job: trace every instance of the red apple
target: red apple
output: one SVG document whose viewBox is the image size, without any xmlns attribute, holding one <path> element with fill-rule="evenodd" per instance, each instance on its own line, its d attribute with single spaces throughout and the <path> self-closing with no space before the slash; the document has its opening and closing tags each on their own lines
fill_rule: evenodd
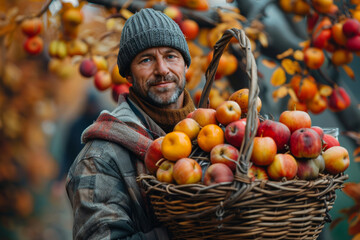
<svg viewBox="0 0 360 240">
<path fill-rule="evenodd" d="M 311 126 L 311 119 L 310 115 L 306 112 L 297 110 L 286 110 L 288 111 L 284 111 L 280 114 L 279 121 L 280 122 L 286 125 L 292 133 L 296 130 L 302 128 L 310 128 Z"/>
<path fill-rule="evenodd" d="M 345 44 L 347 50 L 354 52 L 360 51 L 360 35 L 357 35 L 347 39 L 346 44 L 346 46 Z"/>
<path fill-rule="evenodd" d="M 290 139 L 290 150 L 292 155 L 297 158 L 315 158 L 321 154 L 322 150 L 322 142 L 320 137 L 319 134 L 310 128 L 301 128 L 292 133 Z"/>
<path fill-rule="evenodd" d="M 85 59 L 80 63 L 79 70 L 81 75 L 88 78 L 94 76 L 97 71 L 97 68 L 94 62 L 90 59 Z"/>
<path fill-rule="evenodd" d="M 232 145 L 237 148 L 241 146 L 243 139 L 244 139 L 246 122 L 242 120 L 238 120 L 230 123 L 226 126 L 224 134 L 226 142 Z"/>
<path fill-rule="evenodd" d="M 177 184 L 188 184 L 197 183 L 202 180 L 201 179 L 202 175 L 202 170 L 200 165 L 194 159 L 188 158 L 182 158 L 178 160 L 175 163 L 173 170 L 173 176 Z"/>
<path fill-rule="evenodd" d="M 323 139 L 323 146 L 322 144 L 323 151 L 324 151 L 332 147 L 336 146 L 340 146 L 340 144 L 338 140 L 334 137 L 333 136 L 328 134 L 324 134 L 322 141 Z"/>
<path fill-rule="evenodd" d="M 203 183 L 208 186 L 220 183 L 230 182 L 230 183 L 234 180 L 234 175 L 231 169 L 226 165 L 222 163 L 214 163 L 209 166 L 206 170 L 204 176 Z"/>
<path fill-rule="evenodd" d="M 27 38 L 24 44 L 24 48 L 27 53 L 32 55 L 36 55 L 42 52 L 43 48 L 43 42 L 42 38 L 36 35 L 36 36 L 31 37 Z"/>
<path fill-rule="evenodd" d="M 330 96 L 329 95 L 329 100 L 328 105 L 331 111 L 338 112 L 343 110 L 350 106 L 351 102 L 351 100 L 344 88 L 340 87 L 335 87 L 332 92 Z"/>
<path fill-rule="evenodd" d="M 345 36 L 349 38 L 350 38 L 359 34 L 360 32 L 360 24 L 358 20 L 353 18 L 349 18 L 344 22 L 343 27 L 342 29 Z"/>
<path fill-rule="evenodd" d="M 298 170 L 298 166 L 296 161 L 294 157 L 292 156 L 293 155 L 280 153 L 275 155 L 274 160 L 267 168 L 268 175 L 270 179 L 278 181 L 285 177 L 288 181 L 289 180 L 293 179 L 296 175 Z"/>
<path fill-rule="evenodd" d="M 320 138 L 323 139 L 324 133 L 324 131 L 321 127 L 317 126 L 311 126 L 311 129 L 315 131 L 319 134 Z"/>
<path fill-rule="evenodd" d="M 160 136 L 162 137 L 157 138 L 152 142 L 147 150 L 144 158 L 144 162 L 146 167 L 150 173 L 151 174 L 155 174 L 158 168 L 158 164 L 159 160 L 163 158 L 163 155 L 161 151 L 161 144 L 164 138 L 164 136 Z"/>
<path fill-rule="evenodd" d="M 216 111 L 215 109 L 207 108 L 196 108 L 198 109 L 194 110 L 191 116 L 191 118 L 192 118 L 198 122 L 201 127 L 204 127 L 205 125 L 212 124 L 218 124 L 217 120 L 216 119 Z"/>
<path fill-rule="evenodd" d="M 314 180 L 314 179 L 318 178 L 319 172 L 319 168 L 314 159 L 307 159 L 301 158 L 303 159 L 296 159 L 298 167 L 297 175 L 299 179 L 306 180 Z"/>
<path fill-rule="evenodd" d="M 173 171 L 174 166 L 174 162 L 168 160 L 164 160 L 166 161 L 162 162 L 156 172 L 156 177 L 159 181 L 168 183 L 172 183 L 174 182 Z"/>
<path fill-rule="evenodd" d="M 40 33 L 43 27 L 43 24 L 40 18 L 28 18 L 30 19 L 25 19 L 21 24 L 21 29 L 24 34 L 30 37 L 37 35 Z"/>
<path fill-rule="evenodd" d="M 324 29 L 318 33 L 313 36 L 312 42 L 314 47 L 321 49 L 325 48 L 328 42 L 331 38 L 332 34 L 331 28 L 329 29 Z"/>
<path fill-rule="evenodd" d="M 281 152 L 285 151 L 288 145 L 291 133 L 288 127 L 284 124 L 280 122 L 272 120 L 266 120 L 262 122 L 261 122 L 259 126 L 258 125 L 257 136 L 269 137 L 273 138 L 276 144 L 278 153 L 279 152 Z"/>
<path fill-rule="evenodd" d="M 255 137 L 254 140 L 252 153 L 250 158 L 253 163 L 259 166 L 266 166 L 272 163 L 276 154 L 277 154 L 277 149 L 275 141 L 270 137 Z"/>
<path fill-rule="evenodd" d="M 210 153 L 210 160 L 212 164 L 217 163 L 222 163 L 226 165 L 234 172 L 236 168 L 236 163 L 234 163 L 238 161 L 239 154 L 239 150 L 233 146 L 229 144 L 223 143 L 225 144 L 220 144 L 213 147 Z"/>
<path fill-rule="evenodd" d="M 94 84 L 96 88 L 100 91 L 103 91 L 111 87 L 112 83 L 111 74 L 106 70 L 99 70 L 101 71 L 97 71 L 94 76 Z"/>
<path fill-rule="evenodd" d="M 120 84 L 112 84 L 111 88 L 112 90 L 112 97 L 115 102 L 118 102 L 118 98 L 120 94 L 129 93 L 129 89 L 131 85 L 132 84 L 127 83 L 124 83 Z"/>
<path fill-rule="evenodd" d="M 241 115 L 241 109 L 238 103 L 234 101 L 228 100 L 223 102 L 216 108 L 216 117 L 217 121 L 225 126 L 232 122 L 240 119 Z"/>
<path fill-rule="evenodd" d="M 268 180 L 268 175 L 265 167 L 258 166 L 254 165 L 250 165 L 252 166 L 248 169 L 248 177 L 249 177 L 253 180 L 257 179 L 264 180 Z"/>
<path fill-rule="evenodd" d="M 349 166 L 350 162 L 349 155 L 347 149 L 341 146 L 335 146 L 331 148 L 330 148 L 323 152 L 323 156 L 325 163 L 325 168 L 326 172 L 327 172 L 334 175 L 345 171 Z"/>
<path fill-rule="evenodd" d="M 183 33 L 185 36 L 187 40 L 193 40 L 198 36 L 200 28 L 197 22 L 191 19 L 184 19 L 180 24 L 180 28 Z"/>
</svg>

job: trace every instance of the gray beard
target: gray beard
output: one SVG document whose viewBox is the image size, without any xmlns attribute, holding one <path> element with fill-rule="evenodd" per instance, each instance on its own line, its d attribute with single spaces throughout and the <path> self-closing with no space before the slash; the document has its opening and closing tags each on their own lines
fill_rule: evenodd
<svg viewBox="0 0 360 240">
<path fill-rule="evenodd" d="M 133 80 L 134 79 L 132 87 L 133 87 L 134 92 L 150 103 L 155 106 L 162 107 L 164 107 L 172 104 L 176 102 L 181 94 L 184 90 L 186 82 L 185 80 L 184 80 L 182 85 L 176 87 L 175 91 L 172 96 L 168 100 L 164 100 L 158 95 L 152 92 L 147 92 L 146 95 L 141 94 L 139 90 L 140 86 L 137 83 L 136 79 L 132 76 Z M 147 83 L 148 87 L 149 86 L 154 83 L 160 82 L 164 79 L 162 78 L 161 77 Z M 174 82 L 178 82 L 176 78 L 174 77 L 165 77 L 165 81 L 173 80 Z M 161 88 L 161 92 L 167 92 L 169 88 L 163 88 L 162 90 Z"/>
</svg>

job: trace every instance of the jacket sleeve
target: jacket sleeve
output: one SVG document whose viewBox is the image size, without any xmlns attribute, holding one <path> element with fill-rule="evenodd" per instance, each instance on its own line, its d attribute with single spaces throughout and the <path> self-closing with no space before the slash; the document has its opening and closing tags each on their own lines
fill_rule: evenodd
<svg viewBox="0 0 360 240">
<path fill-rule="evenodd" d="M 138 228 L 131 201 L 126 189 L 125 183 L 112 163 L 113 161 L 106 152 L 106 147 L 95 147 L 89 142 L 79 155 L 70 169 L 67 180 L 66 187 L 67 191 L 73 210 L 74 219 L 73 230 L 73 239 L 156 239 L 166 239 L 166 232 L 161 228 L 152 229 L 146 233 L 142 232 Z M 128 153 L 124 151 L 126 153 L 123 157 L 130 158 Z"/>
</svg>

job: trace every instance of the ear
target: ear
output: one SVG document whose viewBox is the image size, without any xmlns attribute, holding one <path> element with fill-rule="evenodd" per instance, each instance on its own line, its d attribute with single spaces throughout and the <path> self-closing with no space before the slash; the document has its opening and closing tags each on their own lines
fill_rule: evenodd
<svg viewBox="0 0 360 240">
<path fill-rule="evenodd" d="M 126 78 L 127 81 L 132 84 L 133 82 L 133 77 L 132 79 L 131 75 L 127 75 Z"/>
</svg>

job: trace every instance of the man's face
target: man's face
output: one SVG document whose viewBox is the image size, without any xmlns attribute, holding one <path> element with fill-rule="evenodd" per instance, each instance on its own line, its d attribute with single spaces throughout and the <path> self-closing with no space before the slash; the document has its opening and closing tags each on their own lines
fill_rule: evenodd
<svg viewBox="0 0 360 240">
<path fill-rule="evenodd" d="M 170 109 L 174 109 L 182 107 L 183 99 L 183 92 L 185 85 L 185 74 L 187 69 L 182 54 L 178 51 L 172 48 L 166 47 L 157 47 L 148 49 L 138 54 L 133 60 L 130 66 L 131 75 L 127 77 L 128 81 L 133 84 L 133 88 L 136 94 L 154 105 L 164 107 Z"/>
</svg>

